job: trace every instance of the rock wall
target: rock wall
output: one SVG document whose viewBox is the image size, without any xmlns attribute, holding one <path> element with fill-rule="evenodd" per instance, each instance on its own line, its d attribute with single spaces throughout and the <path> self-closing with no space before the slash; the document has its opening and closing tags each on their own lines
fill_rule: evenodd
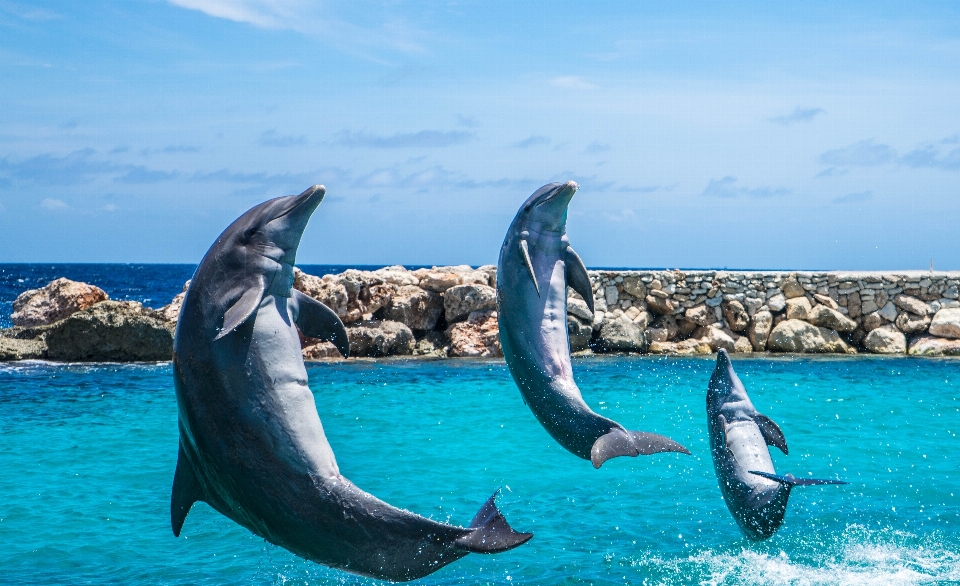
<svg viewBox="0 0 960 586">
<path fill-rule="evenodd" d="M 589 353 L 710 354 L 722 347 L 731 352 L 860 353 L 960 356 L 960 272 L 604 271 L 590 271 L 596 310 L 592 314 L 580 296 L 569 289 L 567 324 L 573 352 Z M 436 267 L 411 271 L 394 265 L 374 271 L 349 270 L 341 274 L 317 276 L 295 271 L 295 288 L 331 307 L 346 324 L 352 356 L 501 357 L 497 324 L 495 266 Z M 73 361 L 132 360 L 164 360 L 172 353 L 173 332 L 184 293 L 157 311 L 136 304 L 111 302 L 95 287 L 59 279 L 44 288 L 25 292 L 15 303 L 22 324 L 0 332 L 0 361 L 36 358 Z M 331 343 L 305 338 L 302 351 L 306 360 L 337 359 L 340 355 Z"/>
</svg>

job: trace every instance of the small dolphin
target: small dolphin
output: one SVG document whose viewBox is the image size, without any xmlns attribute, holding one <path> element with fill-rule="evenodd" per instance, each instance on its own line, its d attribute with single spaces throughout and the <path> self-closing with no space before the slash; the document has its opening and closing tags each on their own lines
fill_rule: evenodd
<svg viewBox="0 0 960 586">
<path fill-rule="evenodd" d="M 782 523 L 791 489 L 796 486 L 835 484 L 848 484 L 838 480 L 797 478 L 790 474 L 782 476 L 776 474 L 767 446 L 774 446 L 788 454 L 787 442 L 777 424 L 767 417 L 757 412 L 735 372 L 725 349 L 719 349 L 717 363 L 708 387 L 707 398 L 707 409 L 710 445 L 719 486 L 727 506 L 744 533 L 753 540 L 761 540 L 771 537 L 779 528 Z"/>
<path fill-rule="evenodd" d="M 309 560 L 362 575 L 396 581 L 418 579 L 472 552 L 487 553 L 508 550 L 528 540 L 531 534 L 513 532 L 494 504 L 495 493 L 483 506 L 468 529 L 436 522 L 394 507 L 359 489 L 341 474 L 322 427 L 304 367 L 298 333 L 332 341 L 345 357 L 349 351 L 348 336 L 338 316 L 326 306 L 293 289 L 293 267 L 302 232 L 326 191 L 316 185 L 298 196 L 279 197 L 250 209 L 224 231 L 204 257 L 186 293 L 177 326 L 174 347 L 174 368 L 179 417 L 179 450 L 171 500 L 171 525 L 177 537 L 193 502 L 202 501 L 263 538 Z"/>
<path fill-rule="evenodd" d="M 665 452 L 690 453 L 685 447 L 661 435 L 627 430 L 616 422 L 596 414 L 586 405 L 572 375 L 567 326 L 567 285 L 582 295 L 592 313 L 594 308 L 592 288 L 584 263 L 570 245 L 566 232 L 567 206 L 579 187 L 575 182 L 547 184 L 535 192 L 521 207 L 508 230 L 500 253 L 497 274 L 497 289 L 499 334 L 505 360 L 525 402 L 548 433 L 567 450 L 584 459 L 589 459 L 597 469 L 608 459 L 618 456 L 633 456 Z"/>
</svg>

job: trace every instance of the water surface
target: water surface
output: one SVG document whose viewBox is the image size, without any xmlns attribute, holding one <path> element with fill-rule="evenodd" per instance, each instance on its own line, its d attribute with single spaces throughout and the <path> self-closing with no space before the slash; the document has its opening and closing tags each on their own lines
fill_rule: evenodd
<svg viewBox="0 0 960 586">
<path fill-rule="evenodd" d="M 471 555 L 418 582 L 424 584 L 879 584 L 954 583 L 960 580 L 960 480 L 957 473 L 960 360 L 897 358 L 735 358 L 734 363 L 757 408 L 780 424 L 792 455 L 772 453 L 778 472 L 843 478 L 850 486 L 795 488 L 782 530 L 768 542 L 745 541 L 720 497 L 707 445 L 704 400 L 713 360 L 700 358 L 608 358 L 576 360 L 575 371 L 586 399 L 597 410 L 630 428 L 661 432 L 687 445 L 694 454 L 611 459 L 599 471 L 555 445 L 523 404 L 503 362 L 457 361 L 320 364 L 307 367 L 321 417 L 343 474 L 385 501 L 437 519 L 465 525 L 492 491 L 504 487 L 499 504 L 514 528 L 536 533 L 530 542 L 516 550 L 492 556 Z M 0 365 L 0 580 L 7 583 L 128 584 L 377 584 L 307 562 L 263 541 L 201 503 L 189 514 L 181 539 L 173 538 L 169 524 L 169 493 L 177 449 L 176 405 L 169 365 L 61 365 L 24 363 Z"/>
</svg>

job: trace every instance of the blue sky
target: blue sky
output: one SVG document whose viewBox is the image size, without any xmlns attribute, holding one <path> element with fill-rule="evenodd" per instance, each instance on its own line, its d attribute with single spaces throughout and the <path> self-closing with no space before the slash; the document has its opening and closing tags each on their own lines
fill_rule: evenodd
<svg viewBox="0 0 960 586">
<path fill-rule="evenodd" d="M 864 3 L 469 2 L 310 2 L 298 0 L 171 0 L 61 3 L 0 0 L 0 262 L 197 262 L 224 226 L 254 203 L 323 183 L 329 192 L 307 230 L 297 259 L 302 263 L 429 264 L 495 262 L 506 227 L 525 198 L 543 183 L 573 179 L 582 185 L 569 210 L 568 233 L 587 266 L 903 269 L 960 269 L 960 4 Z"/>
</svg>

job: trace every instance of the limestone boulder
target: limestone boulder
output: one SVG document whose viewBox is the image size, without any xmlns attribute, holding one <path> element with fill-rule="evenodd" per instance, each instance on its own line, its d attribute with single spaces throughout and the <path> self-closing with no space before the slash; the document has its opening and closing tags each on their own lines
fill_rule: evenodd
<svg viewBox="0 0 960 586">
<path fill-rule="evenodd" d="M 332 342 L 318 340 L 302 347 L 302 354 L 305 361 L 341 360 L 343 357 Z"/>
<path fill-rule="evenodd" d="M 863 317 L 861 324 L 863 331 L 868 333 L 884 324 L 884 321 L 877 310 Z"/>
<path fill-rule="evenodd" d="M 419 286 L 425 289 L 438 293 L 442 293 L 452 287 L 462 284 L 462 280 L 460 274 L 456 272 L 433 270 L 435 271 L 429 271 L 423 274 L 420 279 Z"/>
<path fill-rule="evenodd" d="M 691 339 L 696 339 L 708 345 L 713 353 L 723 348 L 733 353 L 735 345 L 734 338 L 717 327 L 704 326 L 699 328 L 692 334 Z"/>
<path fill-rule="evenodd" d="M 788 320 L 806 320 L 812 308 L 809 300 L 805 297 L 801 296 L 787 299 L 786 304 L 786 316 Z"/>
<path fill-rule="evenodd" d="M 187 280 L 181 292 L 176 295 L 168 305 L 161 307 L 158 311 L 161 316 L 166 320 L 174 323 L 178 321 L 179 315 L 184 298 L 191 281 Z"/>
<path fill-rule="evenodd" d="M 358 357 L 379 357 L 397 355 L 408 355 L 412 353 L 415 338 L 410 328 L 401 322 L 388 320 L 366 320 L 359 323 L 347 326 L 346 330 L 350 344 L 350 355 Z"/>
<path fill-rule="evenodd" d="M 839 306 L 837 302 L 829 296 L 815 293 L 813 296 L 820 304 L 824 305 L 833 310 L 839 310 Z"/>
<path fill-rule="evenodd" d="M 920 336 L 910 342 L 908 352 L 910 355 L 923 356 L 960 356 L 960 339 L 949 339 L 930 336 Z"/>
<path fill-rule="evenodd" d="M 907 349 L 906 337 L 903 333 L 896 329 L 895 325 L 886 325 L 875 329 L 868 333 L 863 342 L 864 347 L 876 354 L 902 354 L 906 353 Z"/>
<path fill-rule="evenodd" d="M 586 349 L 589 345 L 593 334 L 592 321 L 583 320 L 571 314 L 567 314 L 567 325 L 570 349 L 574 352 Z"/>
<path fill-rule="evenodd" d="M 813 325 L 805 321 L 794 319 L 787 319 L 776 325 L 771 332 L 767 344 L 767 349 L 776 352 L 811 353 L 852 353 L 853 349 L 833 330 Z"/>
<path fill-rule="evenodd" d="M 480 284 L 465 284 L 451 287 L 444 292 L 443 299 L 444 313 L 448 324 L 462 320 L 474 312 L 496 309 L 496 290 L 492 287 Z"/>
<path fill-rule="evenodd" d="M 778 313 L 784 310 L 786 306 L 786 297 L 782 294 L 776 294 L 769 298 L 766 302 L 767 307 L 774 313 Z"/>
<path fill-rule="evenodd" d="M 644 283 L 636 276 L 629 276 L 624 278 L 623 282 L 621 284 L 623 291 L 636 299 L 644 299 L 647 294 L 647 289 Z"/>
<path fill-rule="evenodd" d="M 444 331 L 425 331 L 423 336 L 417 339 L 414 345 L 413 354 L 417 356 L 425 356 L 446 357 L 449 349 L 449 341 Z"/>
<path fill-rule="evenodd" d="M 24 339 L 0 337 L 0 362 L 25 360 L 34 359 L 41 359 L 46 357 L 46 345 L 43 339 Z"/>
<path fill-rule="evenodd" d="M 454 324 L 448 328 L 447 335 L 450 341 L 449 356 L 456 357 L 502 357 L 502 350 L 500 345 L 497 314 L 495 310 L 473 311 L 465 321 Z"/>
<path fill-rule="evenodd" d="M 701 326 L 707 326 L 717 322 L 717 317 L 715 311 L 711 308 L 704 305 L 699 305 L 685 310 L 684 315 L 686 321 Z"/>
<path fill-rule="evenodd" d="M 346 288 L 343 284 L 337 281 L 336 276 L 328 275 L 324 278 L 319 277 L 305 273 L 294 267 L 294 288 L 312 298 L 324 304 L 336 313 L 343 321 L 347 321 L 348 306 L 350 298 Z"/>
<path fill-rule="evenodd" d="M 934 336 L 952 339 L 960 339 L 960 308 L 947 308 L 945 309 L 939 309 L 933 317 L 929 327 L 929 333 Z"/>
<path fill-rule="evenodd" d="M 295 268 L 294 288 L 326 305 L 336 313 L 344 323 L 351 323 L 360 321 L 388 305 L 397 286 L 387 282 L 375 273 L 351 269 L 336 275 L 326 275 L 322 278 L 307 274 Z"/>
<path fill-rule="evenodd" d="M 708 355 L 713 352 L 709 344 L 697 339 L 690 339 L 677 342 L 653 342 L 649 345 L 648 352 L 652 354 L 666 354 L 686 356 L 687 355 Z"/>
<path fill-rule="evenodd" d="M 723 315 L 732 332 L 741 332 L 745 330 L 749 324 L 750 318 L 743 304 L 736 300 L 724 301 L 721 306 Z"/>
<path fill-rule="evenodd" d="M 676 300 L 670 298 L 666 298 L 656 295 L 650 294 L 645 297 L 646 304 L 649 311 L 657 315 L 666 315 L 670 314 L 680 306 Z"/>
<path fill-rule="evenodd" d="M 898 307 L 908 312 L 921 316 L 926 316 L 934 313 L 929 304 L 914 297 L 906 295 L 900 294 L 894 297 L 892 301 Z"/>
<path fill-rule="evenodd" d="M 796 278 L 792 277 L 784 280 L 780 287 L 786 299 L 798 298 L 804 296 L 805 292 L 801 285 Z"/>
<path fill-rule="evenodd" d="M 588 321 L 592 323 L 594 316 L 590 311 L 585 301 L 581 299 L 570 297 L 568 297 L 567 304 L 567 313 L 580 319 Z"/>
<path fill-rule="evenodd" d="M 51 324 L 108 299 L 106 292 L 95 286 L 63 278 L 59 278 L 38 289 L 26 291 L 17 296 L 13 303 L 12 323 L 17 326 L 37 326 Z"/>
<path fill-rule="evenodd" d="M 857 323 L 843 314 L 824 305 L 819 304 L 810 309 L 805 320 L 814 325 L 831 329 L 841 332 L 851 332 L 857 327 Z"/>
<path fill-rule="evenodd" d="M 644 331 L 640 326 L 626 319 L 621 318 L 604 322 L 600 330 L 598 338 L 598 344 L 602 350 L 609 352 L 644 352 L 646 348 L 646 343 Z"/>
<path fill-rule="evenodd" d="M 666 334 L 665 340 L 669 340 L 675 338 L 679 332 L 679 325 L 677 319 L 671 315 L 664 315 L 656 318 L 650 324 L 651 329 L 656 329 L 663 330 Z"/>
<path fill-rule="evenodd" d="M 436 325 L 440 317 L 444 312 L 444 300 L 440 294 L 412 285 L 401 285 L 391 296 L 390 300 L 383 312 L 384 319 L 403 323 L 413 330 L 432 330 Z"/>
<path fill-rule="evenodd" d="M 734 345 L 733 350 L 734 353 L 753 353 L 753 348 L 752 344 L 747 336 L 737 336 L 734 341 Z"/>
<path fill-rule="evenodd" d="M 768 311 L 759 311 L 754 316 L 748 329 L 747 335 L 755 351 L 761 352 L 766 350 L 768 338 L 773 327 L 773 315 Z"/>
<path fill-rule="evenodd" d="M 50 326 L 46 333 L 47 358 L 54 361 L 91 362 L 167 361 L 172 359 L 174 326 L 155 311 L 144 307 L 138 302 L 120 302 L 107 300 L 78 312 Z"/>
<path fill-rule="evenodd" d="M 420 279 L 415 274 L 401 265 L 395 265 L 378 269 L 372 273 L 381 279 L 385 282 L 399 287 L 404 286 L 418 286 Z"/>
<path fill-rule="evenodd" d="M 926 315 L 921 316 L 905 311 L 898 315 L 895 321 L 896 327 L 905 334 L 910 335 L 916 335 L 927 331 L 932 319 Z"/>
</svg>

